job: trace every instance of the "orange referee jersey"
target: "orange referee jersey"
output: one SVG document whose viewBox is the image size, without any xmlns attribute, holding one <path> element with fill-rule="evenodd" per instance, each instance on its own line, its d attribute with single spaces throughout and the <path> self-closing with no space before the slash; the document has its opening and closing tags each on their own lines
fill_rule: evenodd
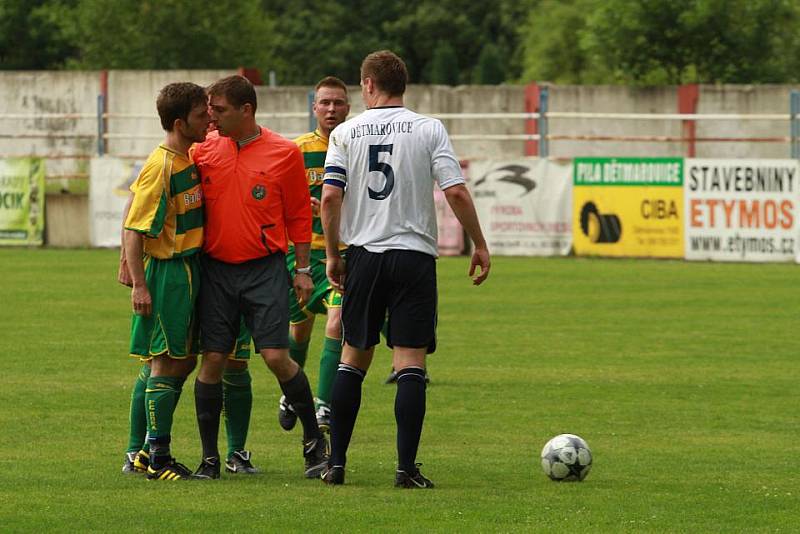
<svg viewBox="0 0 800 534">
<path fill-rule="evenodd" d="M 217 132 L 211 132 L 204 142 L 194 147 L 193 159 L 201 177 L 205 211 L 205 234 L 204 251 L 216 259 L 230 263 L 239 263 L 263 257 L 278 251 L 287 252 L 287 238 L 295 243 L 309 243 L 311 239 L 311 217 L 310 199 L 302 155 L 294 143 L 265 128 L 261 128 L 261 135 L 241 148 L 232 138 L 219 136 Z"/>
</svg>

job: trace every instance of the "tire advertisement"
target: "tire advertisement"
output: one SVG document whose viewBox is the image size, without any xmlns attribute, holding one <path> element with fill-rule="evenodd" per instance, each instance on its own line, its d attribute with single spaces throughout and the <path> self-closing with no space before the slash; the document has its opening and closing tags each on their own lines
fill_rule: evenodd
<svg viewBox="0 0 800 534">
<path fill-rule="evenodd" d="M 43 159 L 26 157 L 0 159 L 0 245 L 43 245 L 45 187 L 45 172 Z"/>
<path fill-rule="evenodd" d="M 762 262 L 777 262 L 794 261 L 798 251 L 797 243 L 798 162 L 794 160 L 749 160 L 687 159 L 685 171 L 686 180 L 685 191 L 686 228 L 685 235 L 686 259 L 691 260 Z"/>
<path fill-rule="evenodd" d="M 497 255 L 543 256 L 561 256 L 569 254 L 572 242 L 571 215 L 571 193 L 570 164 L 535 158 L 506 161 L 484 160 L 472 160 L 469 165 L 470 187 L 490 252 Z"/>
<path fill-rule="evenodd" d="M 684 258 L 683 226 L 683 158 L 575 158 L 573 166 L 573 211 L 572 216 L 573 238 L 576 255 L 633 257 Z"/>
</svg>

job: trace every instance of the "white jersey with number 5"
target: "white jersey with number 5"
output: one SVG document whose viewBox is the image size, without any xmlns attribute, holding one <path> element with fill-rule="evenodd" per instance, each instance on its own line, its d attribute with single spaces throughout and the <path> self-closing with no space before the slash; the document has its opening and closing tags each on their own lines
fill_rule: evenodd
<svg viewBox="0 0 800 534">
<path fill-rule="evenodd" d="M 372 252 L 382 252 L 392 249 L 416 250 L 438 257 L 436 215 L 433 196 L 434 180 L 442 190 L 464 182 L 460 166 L 455 156 L 445 128 L 440 121 L 413 112 L 403 107 L 380 107 L 370 109 L 335 128 L 331 133 L 325 164 L 325 183 L 341 187 L 345 190 L 340 223 L 341 241 L 350 245 L 361 246 Z"/>
</svg>

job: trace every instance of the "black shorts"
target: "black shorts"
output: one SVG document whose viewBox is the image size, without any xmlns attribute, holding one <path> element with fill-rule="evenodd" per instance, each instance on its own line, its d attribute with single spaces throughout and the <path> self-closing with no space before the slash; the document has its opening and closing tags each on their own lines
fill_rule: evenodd
<svg viewBox="0 0 800 534">
<path fill-rule="evenodd" d="M 288 334 L 289 316 L 288 293 L 289 287 L 288 274 L 283 253 L 276 253 L 266 257 L 235 264 L 218 261 L 205 254 L 202 258 L 202 265 L 200 292 L 198 299 L 202 351 L 230 354 L 236 343 L 240 328 L 240 321 L 243 316 L 246 327 L 251 331 L 256 351 L 266 348 L 285 348 L 289 347 Z"/>
<path fill-rule="evenodd" d="M 362 247 L 350 246 L 346 254 L 346 274 L 342 307 L 342 322 L 344 339 L 349 345 L 361 349 L 367 349 L 379 343 L 380 330 L 388 310 L 388 329 L 387 342 L 390 347 L 427 348 L 428 353 L 434 353 L 436 346 L 437 298 L 436 259 L 432 256 L 418 251 L 404 250 L 391 250 L 381 253 L 372 253 Z"/>
</svg>

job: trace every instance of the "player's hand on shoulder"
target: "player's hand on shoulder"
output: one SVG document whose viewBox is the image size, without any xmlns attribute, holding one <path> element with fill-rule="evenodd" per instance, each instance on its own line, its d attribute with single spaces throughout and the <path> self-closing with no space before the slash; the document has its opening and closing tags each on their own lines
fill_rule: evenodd
<svg viewBox="0 0 800 534">
<path fill-rule="evenodd" d="M 473 285 L 479 285 L 485 281 L 489 274 L 491 264 L 489 250 L 484 248 L 480 249 L 476 248 L 472 255 L 469 275 L 473 280 Z M 475 273 L 479 268 L 479 272 Z"/>
</svg>

